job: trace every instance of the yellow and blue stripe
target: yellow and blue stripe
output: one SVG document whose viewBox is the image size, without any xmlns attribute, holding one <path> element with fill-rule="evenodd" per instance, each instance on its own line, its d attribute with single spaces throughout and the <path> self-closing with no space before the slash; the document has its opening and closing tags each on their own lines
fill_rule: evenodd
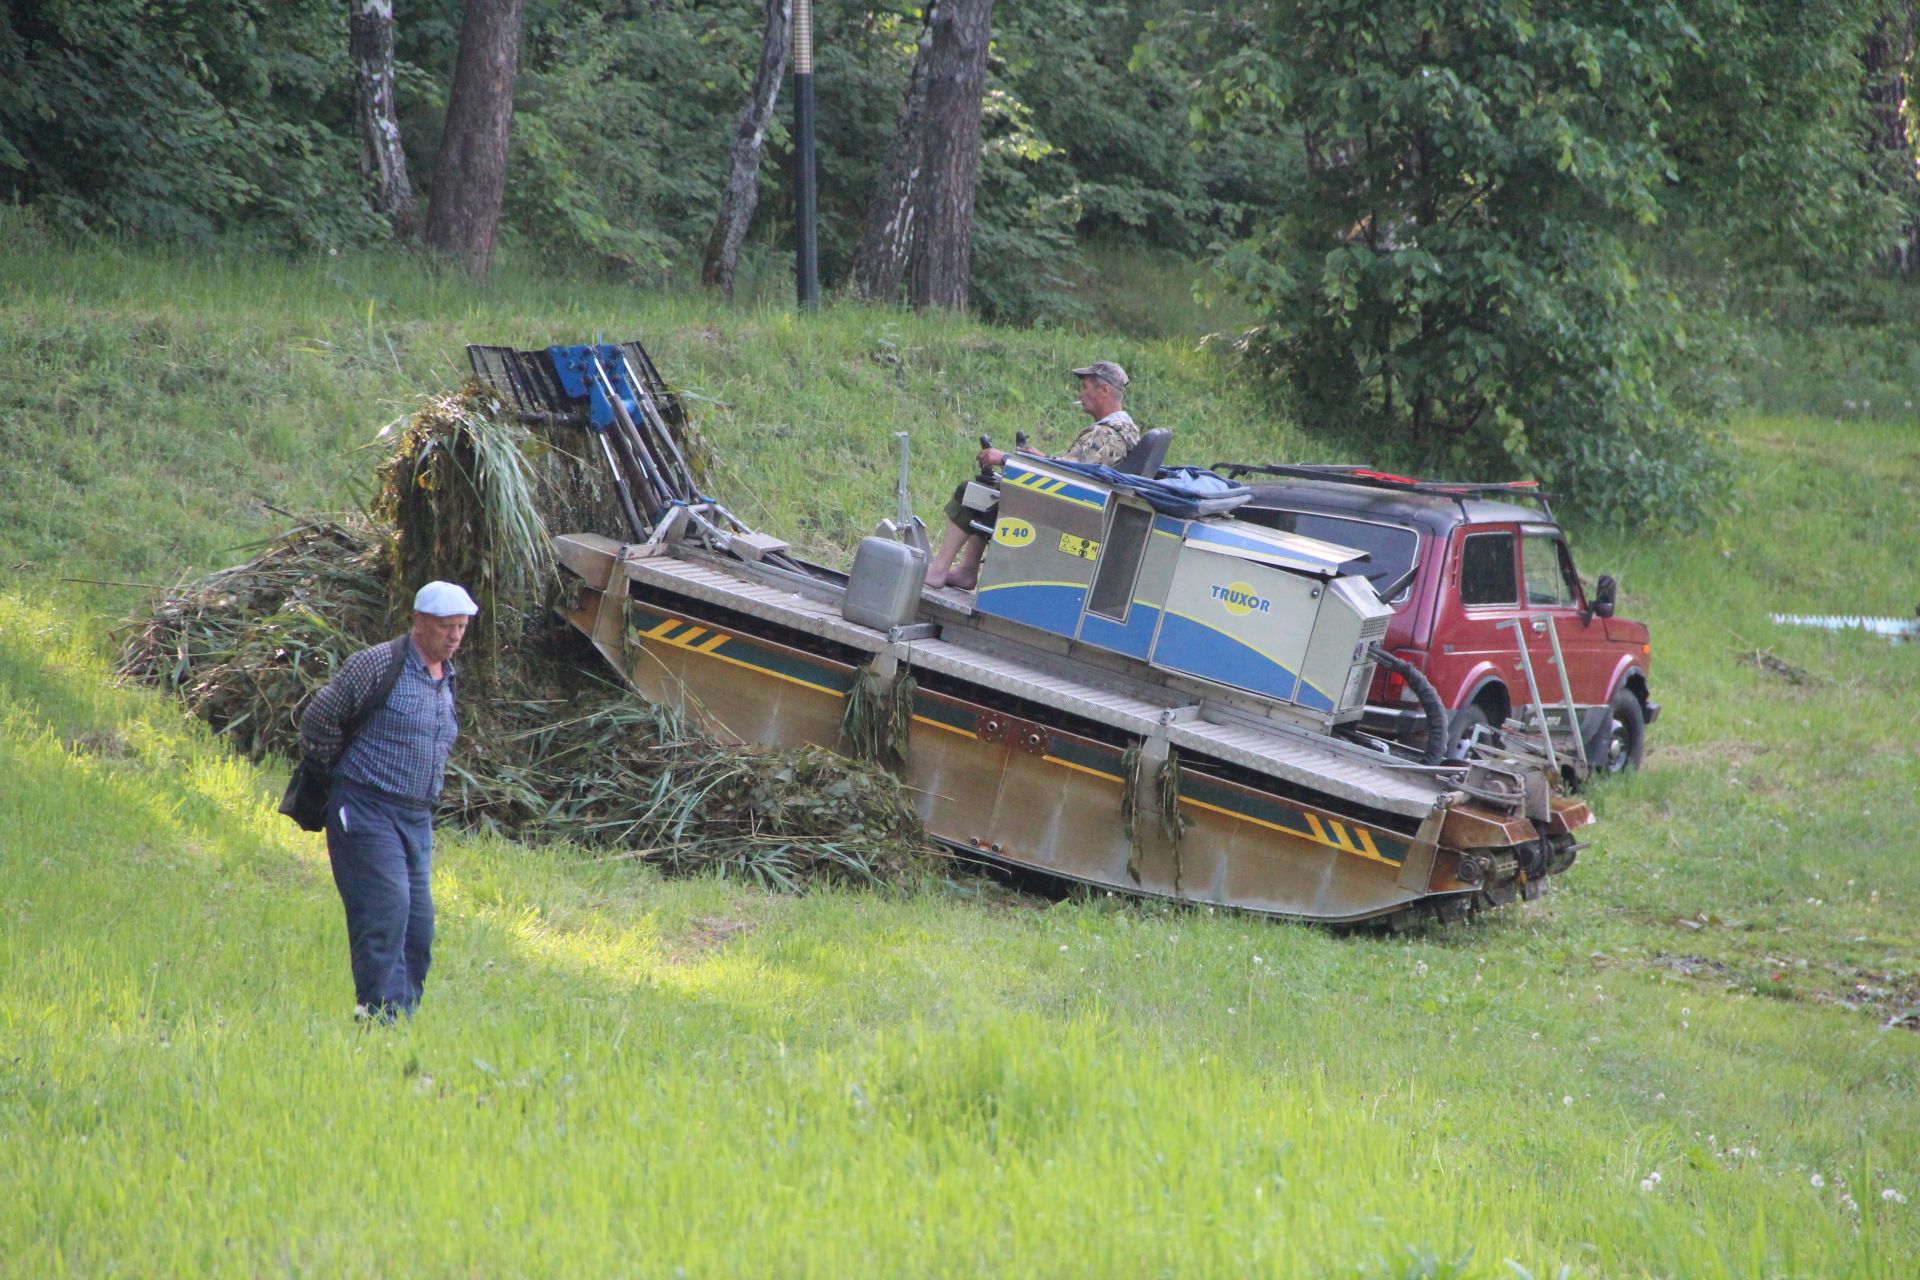
<svg viewBox="0 0 1920 1280">
<path fill-rule="evenodd" d="M 1003 473 L 1003 483 L 1047 497 L 1104 511 L 1110 491 L 1023 467 L 1010 457 L 1006 462 Z"/>
<path fill-rule="evenodd" d="M 639 642 L 654 641 L 717 659 L 728 664 L 837 697 L 845 697 L 851 689 L 855 672 L 851 667 L 806 657 L 792 651 L 766 647 L 710 626 L 652 611 L 636 603 L 630 613 L 631 638 Z"/>
</svg>

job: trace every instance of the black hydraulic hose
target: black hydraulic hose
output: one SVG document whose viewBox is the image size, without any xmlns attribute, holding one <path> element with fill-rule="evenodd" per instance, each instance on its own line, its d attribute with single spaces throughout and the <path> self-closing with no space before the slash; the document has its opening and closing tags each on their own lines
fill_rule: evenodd
<svg viewBox="0 0 1920 1280">
<path fill-rule="evenodd" d="M 1427 728 L 1427 743 L 1421 763 L 1425 765 L 1438 765 L 1444 763 L 1448 755 L 1448 718 L 1446 710 L 1433 685 L 1416 666 L 1374 644 L 1368 649 L 1376 661 L 1404 679 L 1414 691 L 1426 716 Z"/>
</svg>

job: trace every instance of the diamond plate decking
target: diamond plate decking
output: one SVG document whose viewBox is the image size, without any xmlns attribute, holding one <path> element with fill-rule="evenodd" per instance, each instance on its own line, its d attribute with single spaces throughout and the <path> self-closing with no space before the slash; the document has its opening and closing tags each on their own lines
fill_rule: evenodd
<svg viewBox="0 0 1920 1280">
<path fill-rule="evenodd" d="M 1202 718 L 1174 719 L 1167 714 L 1192 704 L 1168 691 L 1165 701 L 1155 701 L 1073 678 L 1006 655 L 989 653 L 945 638 L 892 643 L 886 634 L 843 619 L 834 605 L 790 589 L 740 577 L 715 566 L 663 556 L 624 562 L 622 568 L 633 581 L 693 598 L 875 654 L 892 647 L 911 667 L 939 673 L 1143 736 L 1154 732 L 1167 717 L 1167 741 L 1181 749 L 1205 754 L 1352 802 L 1418 818 L 1428 814 L 1450 787 L 1431 773 L 1401 770 L 1377 764 L 1340 744 L 1239 724 L 1215 723 Z"/>
</svg>

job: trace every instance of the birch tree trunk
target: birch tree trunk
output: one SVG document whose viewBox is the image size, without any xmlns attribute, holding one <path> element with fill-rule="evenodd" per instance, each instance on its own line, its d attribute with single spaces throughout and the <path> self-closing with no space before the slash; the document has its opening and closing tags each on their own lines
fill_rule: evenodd
<svg viewBox="0 0 1920 1280">
<path fill-rule="evenodd" d="M 935 15 L 923 126 L 925 137 L 920 203 L 922 224 L 909 280 L 909 301 L 917 310 L 931 306 L 965 311 L 969 301 L 974 204 L 982 135 L 981 111 L 994 0 L 947 0 Z"/>
<path fill-rule="evenodd" d="M 851 269 L 855 294 L 864 300 L 896 301 L 913 252 L 918 227 L 916 195 L 926 153 L 922 124 L 930 72 L 934 21 L 943 5 L 940 0 L 934 0 L 929 6 L 893 134 L 869 200 Z"/>
<path fill-rule="evenodd" d="M 504 193 L 514 89 L 525 0 L 465 0 L 465 8 L 444 133 L 436 164 L 425 239 L 430 247 L 459 257 L 474 276 L 484 277 L 490 269 Z"/>
<path fill-rule="evenodd" d="M 396 241 L 410 239 L 417 229 L 416 205 L 408 174 L 396 112 L 392 0 L 353 0 L 349 23 L 350 56 L 354 71 L 354 116 L 360 144 L 361 170 L 368 203 L 374 212 L 387 218 Z"/>
<path fill-rule="evenodd" d="M 792 38 L 792 0 L 765 0 L 766 19 L 760 60 L 747 102 L 736 125 L 730 150 L 730 166 L 716 221 L 705 251 L 701 278 L 707 287 L 721 289 L 731 301 L 740 251 L 759 201 L 759 169 L 764 137 L 776 107 L 780 83 L 785 76 Z"/>
</svg>

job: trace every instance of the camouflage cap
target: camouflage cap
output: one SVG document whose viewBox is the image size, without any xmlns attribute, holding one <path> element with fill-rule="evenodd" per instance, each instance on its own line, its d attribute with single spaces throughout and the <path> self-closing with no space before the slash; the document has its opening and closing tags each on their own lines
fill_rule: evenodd
<svg viewBox="0 0 1920 1280">
<path fill-rule="evenodd" d="M 1112 361 L 1100 360 L 1087 367 L 1073 369 L 1071 373 L 1080 378 L 1091 377 L 1098 378 L 1117 389 L 1125 389 L 1129 383 L 1128 375 L 1120 365 Z"/>
</svg>

